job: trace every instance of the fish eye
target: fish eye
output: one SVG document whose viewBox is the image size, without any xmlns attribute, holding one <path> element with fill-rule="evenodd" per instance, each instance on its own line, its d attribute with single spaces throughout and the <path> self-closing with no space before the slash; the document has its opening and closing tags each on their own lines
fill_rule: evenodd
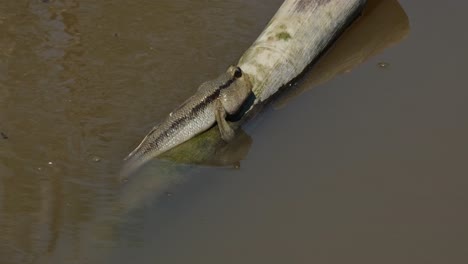
<svg viewBox="0 0 468 264">
<path fill-rule="evenodd" d="M 234 76 L 235 78 L 239 78 L 242 77 L 242 69 L 241 71 L 240 67 L 236 67 L 235 71 L 234 72 Z"/>
</svg>

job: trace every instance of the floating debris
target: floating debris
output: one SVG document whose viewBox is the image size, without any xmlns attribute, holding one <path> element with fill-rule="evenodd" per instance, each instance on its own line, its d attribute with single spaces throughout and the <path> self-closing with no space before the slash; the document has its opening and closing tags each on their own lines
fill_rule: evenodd
<svg viewBox="0 0 468 264">
<path fill-rule="evenodd" d="M 101 160 L 102 159 L 98 156 L 93 156 L 92 159 L 93 162 L 100 162 Z"/>
<path fill-rule="evenodd" d="M 173 196 L 173 193 L 171 192 L 165 192 L 165 194 L 168 198 L 169 197 Z"/>
<path fill-rule="evenodd" d="M 380 62 L 376 65 L 380 68 L 387 68 L 391 65 L 389 63 L 385 62 Z"/>
<path fill-rule="evenodd" d="M 48 165 L 53 165 L 53 163 L 54 162 L 50 161 L 49 160 Z"/>
<path fill-rule="evenodd" d="M 8 139 L 9 138 L 4 132 L 0 132 L 1 137 L 4 139 Z"/>
</svg>

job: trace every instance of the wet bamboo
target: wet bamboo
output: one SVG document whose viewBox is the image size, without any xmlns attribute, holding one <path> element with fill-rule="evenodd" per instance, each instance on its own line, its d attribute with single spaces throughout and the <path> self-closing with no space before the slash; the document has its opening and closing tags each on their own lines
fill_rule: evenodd
<svg viewBox="0 0 468 264">
<path fill-rule="evenodd" d="M 319 57 L 322 53 L 356 17 L 361 11 L 366 1 L 362 0 L 286 0 L 271 20 L 265 29 L 253 44 L 240 59 L 239 64 L 242 70 L 251 76 L 254 85 L 253 91 L 259 103 L 266 100 L 283 86 L 303 72 L 306 67 Z"/>
</svg>

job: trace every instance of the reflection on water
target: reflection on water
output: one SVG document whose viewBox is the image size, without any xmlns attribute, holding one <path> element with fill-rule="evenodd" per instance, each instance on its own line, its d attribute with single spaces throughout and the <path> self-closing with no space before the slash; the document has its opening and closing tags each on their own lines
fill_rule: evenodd
<svg viewBox="0 0 468 264">
<path fill-rule="evenodd" d="M 408 19 L 397 1 L 372 0 L 366 13 L 300 83 L 277 100 L 275 105 L 289 105 L 278 112 L 268 108 L 247 126 L 252 139 L 244 134 L 242 148 L 225 147 L 214 163 L 229 164 L 251 151 L 239 169 L 202 167 L 155 161 L 138 177 L 122 184 L 116 178 L 121 160 L 157 121 L 193 93 L 201 82 L 211 79 L 237 60 L 263 28 L 282 1 L 119 1 L 48 0 L 44 1 L 9 1 L 0 7 L 0 263 L 107 263 L 152 262 L 258 263 L 425 263 L 460 262 L 468 236 L 464 222 L 467 218 L 462 209 L 467 201 L 466 188 L 464 160 L 466 156 L 466 107 L 464 102 L 467 80 L 460 74 L 459 53 L 468 41 L 459 37 L 463 4 L 447 6 L 451 13 L 440 12 L 437 1 L 427 1 L 424 13 L 416 2 L 402 4 L 415 27 L 404 42 L 374 60 L 361 64 L 408 36 Z M 435 52 L 434 46 L 451 43 L 456 36 L 460 39 L 442 52 Z M 382 60 L 392 65 L 384 70 L 375 66 Z M 322 88 L 301 94 L 305 90 L 320 84 Z M 434 14 L 446 17 L 435 23 Z M 335 77 L 356 68 L 352 73 Z"/>
</svg>

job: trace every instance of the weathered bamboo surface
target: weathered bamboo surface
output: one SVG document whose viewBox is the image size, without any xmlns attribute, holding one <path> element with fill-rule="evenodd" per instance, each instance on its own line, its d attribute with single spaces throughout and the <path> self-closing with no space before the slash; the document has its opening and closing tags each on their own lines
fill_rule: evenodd
<svg viewBox="0 0 468 264">
<path fill-rule="evenodd" d="M 362 0 L 286 0 L 271 20 L 265 29 L 249 49 L 244 53 L 238 64 L 244 72 L 250 75 L 253 83 L 253 91 L 257 99 L 257 103 L 264 101 L 277 92 L 279 88 L 286 84 L 303 72 L 306 66 L 318 58 L 321 54 L 357 16 L 361 11 L 366 1 Z"/>
</svg>

